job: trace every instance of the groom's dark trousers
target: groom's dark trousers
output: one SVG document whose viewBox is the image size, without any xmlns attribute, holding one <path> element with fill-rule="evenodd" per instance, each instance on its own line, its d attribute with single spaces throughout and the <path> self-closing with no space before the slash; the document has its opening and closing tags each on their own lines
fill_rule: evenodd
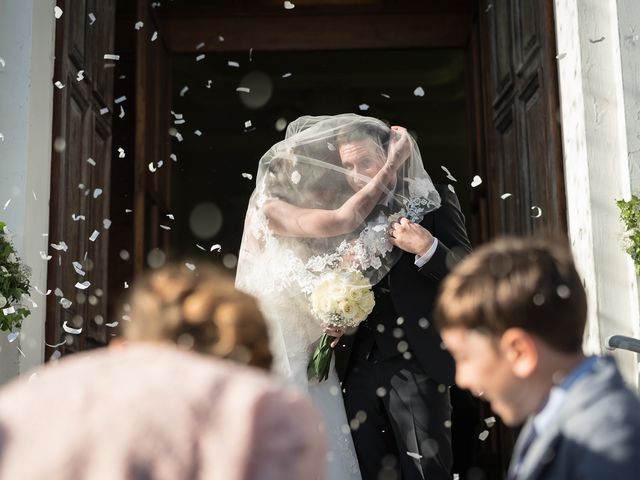
<svg viewBox="0 0 640 480">
<path fill-rule="evenodd" d="M 415 264 L 415 256 L 405 252 L 395 266 L 374 288 L 376 304 L 372 313 L 353 335 L 344 335 L 335 351 L 337 372 L 342 382 L 345 405 L 362 474 L 363 480 L 383 478 L 440 480 L 451 478 L 451 407 L 448 387 L 454 383 L 455 366 L 450 354 L 443 349 L 441 339 L 432 322 L 432 312 L 439 285 L 452 266 L 471 250 L 456 196 L 445 187 L 437 186 L 443 202 L 440 208 L 427 214 L 421 223 L 438 239 L 438 247 L 431 260 L 420 269 Z M 382 471 L 391 475 L 379 477 Z"/>
</svg>

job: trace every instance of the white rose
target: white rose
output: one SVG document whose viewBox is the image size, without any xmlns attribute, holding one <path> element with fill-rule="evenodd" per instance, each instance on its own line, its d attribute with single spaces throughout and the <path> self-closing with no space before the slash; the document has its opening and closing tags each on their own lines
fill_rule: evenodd
<svg viewBox="0 0 640 480">
<path fill-rule="evenodd" d="M 0 308 L 3 308 L 7 303 L 7 301 L 5 297 L 1 295 L 0 296 Z"/>
</svg>

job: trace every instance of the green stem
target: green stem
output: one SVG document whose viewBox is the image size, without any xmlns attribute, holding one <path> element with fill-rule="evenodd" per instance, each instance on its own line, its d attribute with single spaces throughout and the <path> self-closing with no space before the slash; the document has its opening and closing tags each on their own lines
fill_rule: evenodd
<svg viewBox="0 0 640 480">
<path fill-rule="evenodd" d="M 331 344 L 336 338 L 326 334 L 323 334 L 319 342 L 310 359 L 307 371 L 309 380 L 313 380 L 315 379 L 319 382 L 328 379 L 329 371 L 333 350 Z"/>
</svg>

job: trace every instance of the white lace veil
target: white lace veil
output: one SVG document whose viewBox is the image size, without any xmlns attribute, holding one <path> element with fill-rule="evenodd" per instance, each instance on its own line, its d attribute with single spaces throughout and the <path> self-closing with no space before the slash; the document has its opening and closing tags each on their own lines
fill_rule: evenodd
<svg viewBox="0 0 640 480">
<path fill-rule="evenodd" d="M 422 158 L 414 140 L 409 136 L 406 160 L 397 169 L 392 181 L 376 187 L 372 204 L 354 213 L 356 221 L 336 234 L 310 233 L 318 212 L 335 212 L 346 207 L 354 195 L 368 183 L 375 181 L 376 173 L 388 160 L 394 132 L 378 119 L 351 114 L 333 116 L 303 116 L 288 125 L 285 139 L 269 149 L 260 160 L 256 180 L 256 187 L 249 201 L 239 259 L 236 281 L 238 287 L 258 297 L 264 305 L 286 298 L 288 308 L 295 307 L 304 318 L 310 315 L 307 296 L 319 274 L 332 270 L 359 270 L 374 284 L 387 274 L 402 253 L 388 242 L 388 225 L 402 215 L 418 223 L 426 213 L 439 207 L 440 198 L 424 168 Z M 353 144 L 364 147 L 356 151 L 358 165 L 343 162 L 346 157 L 345 151 Z M 266 208 L 277 204 L 283 208 Z M 274 211 L 285 218 L 276 218 Z M 275 224 L 286 225 L 277 229 Z"/>
</svg>

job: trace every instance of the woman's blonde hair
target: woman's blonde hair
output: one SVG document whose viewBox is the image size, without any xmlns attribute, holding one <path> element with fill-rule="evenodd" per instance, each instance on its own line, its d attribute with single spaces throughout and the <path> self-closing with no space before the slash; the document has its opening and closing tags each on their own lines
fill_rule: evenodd
<svg viewBox="0 0 640 480">
<path fill-rule="evenodd" d="M 124 338 L 131 341 L 172 342 L 183 348 L 218 357 L 230 359 L 246 364 L 266 369 L 270 368 L 272 357 L 270 349 L 266 322 L 254 298 L 236 289 L 231 278 L 221 270 L 209 266 L 199 267 L 193 271 L 181 264 L 172 264 L 149 273 L 134 286 L 129 299 L 126 312 L 130 320 L 124 324 Z"/>
</svg>

